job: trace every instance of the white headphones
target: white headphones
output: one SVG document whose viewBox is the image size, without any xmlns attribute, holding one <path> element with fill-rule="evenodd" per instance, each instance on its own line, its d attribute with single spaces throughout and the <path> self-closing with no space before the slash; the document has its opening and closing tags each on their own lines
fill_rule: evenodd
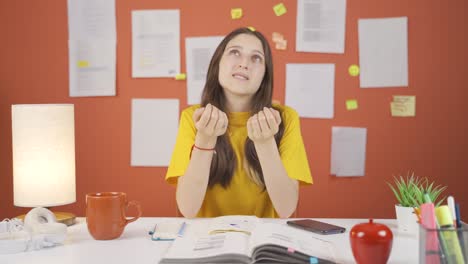
<svg viewBox="0 0 468 264">
<path fill-rule="evenodd" d="M 67 227 L 65 224 L 57 223 L 55 216 L 49 209 L 38 207 L 29 211 L 25 217 L 24 224 L 19 220 L 17 219 L 8 220 L 0 222 L 0 254 L 7 254 L 39 249 L 46 247 L 51 247 L 63 243 L 66 237 Z"/>
</svg>

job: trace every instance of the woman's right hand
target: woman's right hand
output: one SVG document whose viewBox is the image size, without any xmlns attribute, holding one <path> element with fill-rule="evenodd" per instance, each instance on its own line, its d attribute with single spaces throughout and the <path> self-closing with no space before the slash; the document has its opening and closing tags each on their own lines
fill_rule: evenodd
<svg viewBox="0 0 468 264">
<path fill-rule="evenodd" d="M 196 127 L 198 131 L 197 134 L 196 145 L 200 147 L 213 148 L 216 143 L 216 140 L 218 136 L 222 135 L 226 132 L 228 124 L 228 119 L 226 114 L 214 106 L 209 104 L 204 107 L 196 109 L 193 115 L 193 119 Z"/>
</svg>

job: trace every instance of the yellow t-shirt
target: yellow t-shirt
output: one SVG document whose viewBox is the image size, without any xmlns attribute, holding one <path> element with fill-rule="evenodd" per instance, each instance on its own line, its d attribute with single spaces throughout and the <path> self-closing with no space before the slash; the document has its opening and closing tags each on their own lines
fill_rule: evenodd
<svg viewBox="0 0 468 264">
<path fill-rule="evenodd" d="M 237 165 L 230 186 L 225 190 L 219 183 L 207 189 L 203 203 L 196 217 L 215 217 L 225 215 L 255 215 L 259 217 L 278 217 L 267 192 L 262 190 L 254 183 L 250 179 L 243 168 L 244 145 L 247 138 L 246 122 L 250 116 L 249 112 L 228 113 L 229 123 L 228 129 L 231 141 L 237 160 Z M 301 134 L 299 116 L 295 110 L 286 106 L 274 105 L 281 113 L 285 129 L 279 148 L 281 159 L 289 177 L 297 180 L 302 184 L 312 184 L 312 179 L 306 154 Z M 196 130 L 192 117 L 194 112 L 201 105 L 193 105 L 182 112 L 176 144 L 166 176 L 166 181 L 171 184 L 177 184 L 177 177 L 184 175 L 190 160 L 190 152 L 195 140 Z"/>
</svg>

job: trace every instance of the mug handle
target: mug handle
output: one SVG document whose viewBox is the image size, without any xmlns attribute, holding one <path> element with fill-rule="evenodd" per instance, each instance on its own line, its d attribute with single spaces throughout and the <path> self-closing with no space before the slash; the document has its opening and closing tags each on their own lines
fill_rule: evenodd
<svg viewBox="0 0 468 264">
<path fill-rule="evenodd" d="M 141 217 L 142 213 L 140 203 L 138 201 L 132 200 L 127 203 L 126 207 L 128 210 L 128 207 L 132 206 L 136 206 L 138 212 L 137 216 L 129 219 L 126 219 L 126 221 L 125 225 L 126 225 L 137 220 L 137 219 Z"/>
</svg>

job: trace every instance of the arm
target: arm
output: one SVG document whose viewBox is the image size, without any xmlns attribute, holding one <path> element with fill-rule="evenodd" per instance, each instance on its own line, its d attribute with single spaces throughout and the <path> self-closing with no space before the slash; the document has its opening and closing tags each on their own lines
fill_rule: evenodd
<svg viewBox="0 0 468 264">
<path fill-rule="evenodd" d="M 296 209 L 299 195 L 298 188 L 298 181 L 290 178 L 287 173 L 282 162 L 274 137 L 278 130 L 281 119 L 279 113 L 273 109 L 264 108 L 264 110 L 253 116 L 249 120 L 247 125 L 249 137 L 253 140 L 262 170 L 265 183 L 269 196 L 275 209 L 281 218 L 288 218 Z"/>
<path fill-rule="evenodd" d="M 188 218 L 195 217 L 201 206 L 207 189 L 211 164 L 214 153 L 214 151 L 200 150 L 194 147 L 188 167 L 184 175 L 179 177 L 176 192 L 176 198 L 179 209 L 184 216 Z M 208 104 L 206 108 L 200 108 L 195 111 L 193 117 L 197 131 L 194 144 L 201 148 L 211 149 L 215 147 L 218 136 L 225 133 L 227 125 L 227 118 L 226 114 L 220 111 L 215 107 Z"/>
</svg>

